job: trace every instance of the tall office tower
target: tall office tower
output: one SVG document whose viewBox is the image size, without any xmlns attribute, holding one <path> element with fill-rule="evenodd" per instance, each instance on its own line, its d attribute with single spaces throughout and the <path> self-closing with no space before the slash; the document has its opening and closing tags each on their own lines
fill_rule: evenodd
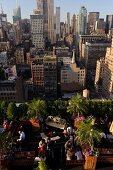
<svg viewBox="0 0 113 170">
<path fill-rule="evenodd" d="M 43 14 L 44 20 L 44 38 L 48 38 L 51 42 L 52 44 L 54 41 L 54 0 L 37 0 L 37 7 L 39 11 L 40 9 L 42 16 Z"/>
<path fill-rule="evenodd" d="M 105 98 L 109 99 L 113 99 L 113 64 L 112 66 L 113 60 L 113 38 L 112 41 L 111 47 L 107 48 L 105 59 L 105 63 L 104 68 L 103 76 L 102 89 L 102 93 Z"/>
<path fill-rule="evenodd" d="M 71 13 L 67 12 L 67 19 L 66 24 L 67 22 L 66 29 L 66 33 L 69 34 L 70 34 L 70 14 Z"/>
<path fill-rule="evenodd" d="M 4 14 L 2 9 L 1 8 L 0 19 L 0 41 L 7 41 L 7 34 L 8 30 L 7 21 L 7 14 Z"/>
<path fill-rule="evenodd" d="M 77 22 L 75 13 L 72 18 L 72 23 L 71 28 L 73 36 L 74 35 L 76 35 L 76 23 L 77 25 L 76 21 Z"/>
<path fill-rule="evenodd" d="M 56 38 L 57 40 L 60 36 L 60 7 L 56 7 Z"/>
<path fill-rule="evenodd" d="M 52 44 L 54 43 L 54 0 L 48 0 L 48 37 Z"/>
<path fill-rule="evenodd" d="M 90 30 L 91 28 L 93 32 L 95 30 L 96 22 L 97 21 L 98 21 L 100 13 L 98 12 L 89 12 L 88 19 L 88 25 Z"/>
<path fill-rule="evenodd" d="M 113 29 L 113 15 L 106 15 L 106 23 L 105 30 L 106 28 L 106 32 L 107 34 L 112 27 Z"/>
<path fill-rule="evenodd" d="M 21 20 L 21 9 L 19 5 L 18 4 L 18 0 L 17 2 L 17 6 L 13 11 L 13 23 L 17 23 L 16 22 Z"/>
<path fill-rule="evenodd" d="M 85 7 L 83 6 L 82 5 L 79 13 L 79 34 L 81 35 L 85 35 L 86 34 L 87 22 L 87 11 Z"/>
<path fill-rule="evenodd" d="M 43 15 L 40 14 L 40 11 L 36 10 L 35 10 L 33 15 L 30 15 L 31 29 L 31 33 L 32 41 L 33 45 L 39 49 L 43 49 L 44 47 L 44 40 L 43 25 Z"/>
</svg>

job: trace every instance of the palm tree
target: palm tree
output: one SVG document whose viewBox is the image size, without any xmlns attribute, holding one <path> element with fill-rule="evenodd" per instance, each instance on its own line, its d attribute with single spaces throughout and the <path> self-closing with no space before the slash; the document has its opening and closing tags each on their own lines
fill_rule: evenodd
<svg viewBox="0 0 113 170">
<path fill-rule="evenodd" d="M 76 135 L 76 139 L 77 141 L 81 146 L 86 145 L 90 146 L 92 152 L 93 150 L 94 152 L 94 141 L 99 142 L 100 142 L 101 138 L 100 132 L 94 125 L 94 119 L 89 119 L 89 118 L 87 119 L 83 122 L 81 123 L 79 128 L 77 129 L 75 133 Z"/>
<path fill-rule="evenodd" d="M 79 117 L 79 114 L 81 114 L 85 112 L 85 103 L 83 97 L 79 94 L 76 95 L 72 96 L 70 100 L 69 101 L 69 106 L 67 108 L 67 112 L 73 113 L 77 113 Z"/>
<path fill-rule="evenodd" d="M 27 114 L 28 112 L 28 117 L 31 118 L 38 116 L 39 118 L 43 119 L 45 117 L 46 113 L 46 107 L 47 109 L 45 101 L 41 100 L 33 100 L 28 106 L 28 110 Z"/>
</svg>

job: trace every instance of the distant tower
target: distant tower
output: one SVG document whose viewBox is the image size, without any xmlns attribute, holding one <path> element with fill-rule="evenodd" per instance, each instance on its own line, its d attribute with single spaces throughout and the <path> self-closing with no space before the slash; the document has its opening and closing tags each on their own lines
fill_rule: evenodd
<svg viewBox="0 0 113 170">
<path fill-rule="evenodd" d="M 56 38 L 59 38 L 60 36 L 60 7 L 56 7 Z"/>
<path fill-rule="evenodd" d="M 79 34 L 81 35 L 85 35 L 86 34 L 87 22 L 87 11 L 85 7 L 83 6 L 82 5 L 79 13 Z"/>
<path fill-rule="evenodd" d="M 66 33 L 69 34 L 70 34 L 70 14 L 71 13 L 67 12 L 67 26 L 66 30 L 67 28 Z"/>
<path fill-rule="evenodd" d="M 16 7 L 13 11 L 13 23 L 17 23 L 16 22 L 21 20 L 21 9 L 18 3 L 18 0 L 16 0 Z"/>
<path fill-rule="evenodd" d="M 42 15 L 43 15 L 44 21 L 44 38 L 48 38 L 53 44 L 54 40 L 54 0 L 36 0 L 37 2 L 37 9 L 40 10 Z"/>
</svg>

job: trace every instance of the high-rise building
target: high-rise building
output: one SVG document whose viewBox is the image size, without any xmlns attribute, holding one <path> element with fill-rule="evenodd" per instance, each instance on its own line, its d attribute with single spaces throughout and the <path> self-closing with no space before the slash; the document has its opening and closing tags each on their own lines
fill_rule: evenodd
<svg viewBox="0 0 113 170">
<path fill-rule="evenodd" d="M 109 99 L 113 99 L 113 67 L 112 62 L 113 64 L 113 40 L 112 38 L 112 43 L 111 47 L 107 48 L 105 60 L 103 75 L 102 88 L 102 93 L 105 98 Z"/>
<path fill-rule="evenodd" d="M 88 25 L 90 30 L 91 28 L 93 32 L 95 30 L 96 22 L 97 21 L 98 21 L 100 13 L 98 12 L 89 12 L 88 19 Z"/>
<path fill-rule="evenodd" d="M 96 92 L 101 93 L 102 93 L 102 84 L 103 78 L 104 66 L 105 60 L 106 59 L 102 58 L 101 59 L 97 61 L 96 69 L 95 82 L 95 88 Z"/>
<path fill-rule="evenodd" d="M 54 0 L 37 0 L 37 7 L 39 11 L 40 11 L 43 16 L 44 20 L 43 19 L 44 25 L 44 38 L 48 38 L 51 42 L 52 43 L 54 43 Z"/>
<path fill-rule="evenodd" d="M 56 7 L 56 38 L 57 40 L 60 36 L 60 7 Z"/>
<path fill-rule="evenodd" d="M 69 34 L 70 34 L 70 14 L 71 13 L 67 12 L 67 16 L 66 27 L 66 33 Z"/>
<path fill-rule="evenodd" d="M 35 10 L 33 15 L 30 15 L 31 28 L 31 32 L 32 42 L 34 46 L 40 49 L 43 49 L 44 47 L 44 38 L 43 23 L 43 15 L 40 14 L 40 11 L 36 10 Z"/>
<path fill-rule="evenodd" d="M 76 26 L 77 18 L 76 20 L 76 15 L 74 14 L 72 18 L 72 22 L 71 29 L 73 35 L 76 35 L 76 28 L 77 30 Z"/>
<path fill-rule="evenodd" d="M 56 99 L 57 97 L 57 60 L 56 56 L 54 56 L 48 55 L 44 57 L 44 72 L 45 88 L 45 98 L 48 99 Z"/>
<path fill-rule="evenodd" d="M 85 35 L 86 34 L 87 22 L 87 9 L 83 6 L 82 5 L 79 13 L 79 34 L 81 35 Z"/>
<path fill-rule="evenodd" d="M 13 11 L 13 23 L 17 23 L 16 22 L 21 20 L 21 9 L 19 5 L 18 6 L 18 2 L 17 1 L 17 6 Z"/>
<path fill-rule="evenodd" d="M 53 42 L 54 44 L 54 0 L 48 0 L 48 37 L 52 44 Z"/>
<path fill-rule="evenodd" d="M 98 42 L 87 43 L 86 41 L 84 52 L 84 65 L 87 71 L 87 81 L 88 85 L 92 83 L 90 82 L 94 83 L 95 76 L 96 72 L 96 67 L 97 59 L 98 61 L 101 57 L 105 58 L 107 47 L 108 47 L 112 44 L 110 42 L 102 41 L 96 41 Z"/>
<path fill-rule="evenodd" d="M 108 35 L 109 31 L 110 30 L 113 28 L 113 15 L 106 15 L 106 19 L 105 30 Z"/>
</svg>

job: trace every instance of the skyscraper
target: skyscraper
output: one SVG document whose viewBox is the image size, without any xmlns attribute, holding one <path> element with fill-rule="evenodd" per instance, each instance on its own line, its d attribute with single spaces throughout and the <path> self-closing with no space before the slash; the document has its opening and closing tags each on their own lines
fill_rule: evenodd
<svg viewBox="0 0 113 170">
<path fill-rule="evenodd" d="M 66 33 L 69 34 L 70 32 L 70 14 L 71 13 L 67 12 L 67 23 L 66 21 L 67 24 L 66 29 Z"/>
<path fill-rule="evenodd" d="M 85 7 L 83 6 L 82 5 L 79 13 L 79 34 L 81 35 L 85 35 L 86 34 L 87 22 L 87 11 Z"/>
<path fill-rule="evenodd" d="M 43 25 L 43 15 L 40 14 L 40 11 L 36 10 L 35 10 L 33 15 L 30 15 L 31 29 L 31 33 L 32 41 L 33 45 L 36 45 L 34 46 L 40 49 L 43 49 L 44 47 L 44 40 Z"/>
<path fill-rule="evenodd" d="M 37 5 L 38 11 L 39 9 L 42 15 L 43 15 L 44 21 L 44 38 L 48 38 L 51 42 L 52 44 L 54 41 L 54 0 L 37 0 Z"/>
<path fill-rule="evenodd" d="M 56 7 L 56 38 L 59 38 L 60 36 L 60 7 Z"/>
<path fill-rule="evenodd" d="M 98 22 L 100 13 L 98 12 L 89 12 L 88 19 L 88 23 L 89 27 L 93 27 L 93 30 L 95 30 L 96 22 L 97 20 Z"/>
<path fill-rule="evenodd" d="M 16 22 L 21 20 L 21 9 L 19 5 L 18 6 L 18 2 L 17 0 L 17 5 L 15 9 L 13 11 L 13 23 L 17 23 Z"/>
<path fill-rule="evenodd" d="M 107 34 L 112 27 L 113 29 L 113 15 L 107 15 L 106 18 L 106 23 L 105 30 L 106 28 L 106 32 Z"/>
</svg>

